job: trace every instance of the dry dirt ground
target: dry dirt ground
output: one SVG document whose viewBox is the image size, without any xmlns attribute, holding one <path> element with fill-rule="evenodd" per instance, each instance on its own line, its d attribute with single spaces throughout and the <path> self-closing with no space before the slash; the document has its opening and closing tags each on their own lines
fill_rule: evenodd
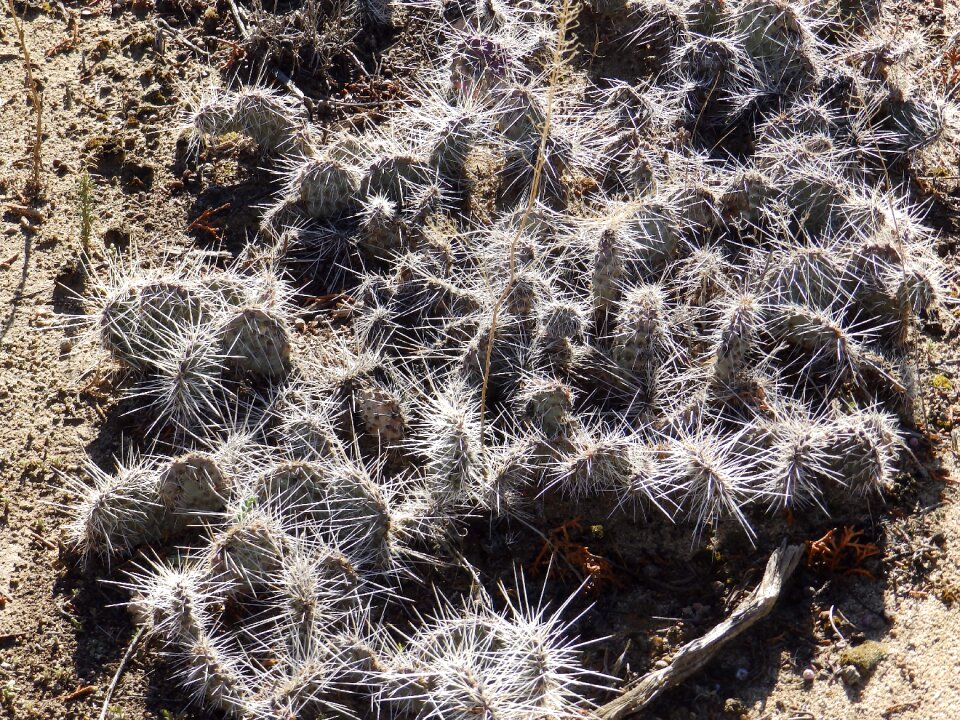
<svg viewBox="0 0 960 720">
<path fill-rule="evenodd" d="M 29 174 L 32 112 L 24 88 L 23 58 L 8 10 L 0 28 L 0 464 L 0 718 L 95 718 L 134 629 L 122 607 L 123 593 L 62 556 L 57 541 L 68 477 L 78 477 L 88 453 L 105 465 L 122 447 L 123 421 L 91 372 L 92 358 L 63 327 L 76 310 L 74 292 L 81 291 L 79 175 L 85 167 L 93 177 L 94 242 L 125 246 L 131 239 L 166 244 L 210 239 L 186 230 L 202 209 L 218 203 L 175 162 L 177 98 L 211 71 L 181 39 L 157 25 L 153 7 L 95 2 L 85 5 L 18 4 L 35 75 L 43 89 L 42 199 L 25 204 L 22 190 Z M 742 717 L 775 720 L 839 720 L 845 718 L 946 719 L 960 717 L 960 511 L 951 438 L 960 372 L 960 349 L 950 328 L 925 342 L 918 353 L 926 437 L 911 441 L 920 462 L 910 467 L 903 494 L 861 519 L 859 526 L 884 554 L 871 560 L 869 577 L 799 569 L 774 615 L 717 658 L 706 671 L 659 701 L 647 716 L 669 718 Z M 117 687 L 108 718 L 202 718 L 165 679 L 166 671 L 154 648 L 143 647 L 134 655 Z M 874 669 L 863 667 L 858 685 L 847 684 L 839 676 L 864 638 L 877 641 Z M 903 11 L 915 18 L 929 12 L 943 23 L 942 7 L 917 4 Z M 942 249 L 956 261 L 954 237 L 946 235 Z M 235 201 L 230 223 L 242 223 L 242 206 Z M 250 189 L 252 178 L 231 176 L 231 181 Z"/>
</svg>

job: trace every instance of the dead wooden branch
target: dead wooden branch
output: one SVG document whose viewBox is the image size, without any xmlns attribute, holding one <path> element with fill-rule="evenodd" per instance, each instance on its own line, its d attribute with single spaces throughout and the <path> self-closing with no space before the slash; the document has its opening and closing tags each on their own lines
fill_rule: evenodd
<svg viewBox="0 0 960 720">
<path fill-rule="evenodd" d="M 708 663 L 721 648 L 765 617 L 772 611 L 786 581 L 795 570 L 803 553 L 803 547 L 799 545 L 788 546 L 785 541 L 769 558 L 764 575 L 759 585 L 749 597 L 737 607 L 728 619 L 716 626 L 704 636 L 687 644 L 680 649 L 667 667 L 647 674 L 621 696 L 600 707 L 595 715 L 602 720 L 619 720 L 644 708 L 665 690 L 678 684 L 692 675 Z"/>
</svg>

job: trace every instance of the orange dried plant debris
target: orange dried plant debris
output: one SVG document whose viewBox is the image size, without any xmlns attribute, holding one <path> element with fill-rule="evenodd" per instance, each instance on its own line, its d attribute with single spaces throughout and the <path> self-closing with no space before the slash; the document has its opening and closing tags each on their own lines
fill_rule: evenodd
<svg viewBox="0 0 960 720">
<path fill-rule="evenodd" d="M 592 553 L 587 546 L 582 545 L 571 538 L 571 531 L 579 533 L 583 530 L 579 516 L 566 521 L 549 532 L 543 546 L 531 565 L 531 573 L 537 574 L 544 569 L 550 574 L 555 572 L 560 579 L 566 577 L 568 568 L 572 568 L 579 572 L 584 583 L 584 588 L 588 595 L 596 594 L 609 585 L 621 585 L 614 574 L 610 561 L 603 557 Z M 552 563 L 553 555 L 560 555 L 566 562 L 566 566 L 562 563 Z"/>
<path fill-rule="evenodd" d="M 213 216 L 230 208 L 231 204 L 228 202 L 218 207 L 206 209 L 191 222 L 188 226 L 188 231 L 196 230 L 205 232 L 211 236 L 213 240 L 221 240 L 220 230 L 216 225 Z"/>
<path fill-rule="evenodd" d="M 807 542 L 806 564 L 809 568 L 849 574 L 855 574 L 874 579 L 873 574 L 861 566 L 868 558 L 880 555 L 880 549 L 876 544 L 862 540 L 863 531 L 848 527 L 831 529 L 819 539 Z"/>
</svg>

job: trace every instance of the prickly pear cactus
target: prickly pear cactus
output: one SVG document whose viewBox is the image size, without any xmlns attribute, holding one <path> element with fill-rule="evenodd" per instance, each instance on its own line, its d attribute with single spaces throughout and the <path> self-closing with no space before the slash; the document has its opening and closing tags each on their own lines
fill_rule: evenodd
<svg viewBox="0 0 960 720">
<path fill-rule="evenodd" d="M 132 615 L 169 659 L 183 688 L 199 705 L 242 720 L 393 716 L 407 720 L 534 720 L 588 715 L 611 681 L 584 647 L 601 634 L 604 602 L 628 602 L 604 549 L 642 578 L 645 548 L 657 536 L 681 559 L 703 545 L 769 546 L 792 528 L 807 529 L 881 499 L 899 484 L 902 429 L 912 421 L 911 347 L 949 299 L 952 276 L 932 248 L 934 235 L 906 191 L 912 161 L 952 132 L 952 102 L 904 82 L 908 50 L 885 30 L 870 38 L 861 29 L 882 22 L 882 7 L 854 2 L 595 0 L 581 10 L 576 38 L 596 38 L 593 50 L 572 40 L 574 3 L 404 2 L 344 5 L 364 28 L 417 27 L 439 43 L 422 49 L 425 69 L 405 85 L 397 106 L 348 123 L 310 116 L 294 97 L 258 86 L 210 92 L 185 112 L 193 153 L 217 153 L 216 137 L 241 132 L 277 174 L 275 196 L 236 263 L 198 253 L 156 263 L 112 254 L 88 299 L 87 334 L 115 375 L 138 452 L 110 473 L 93 463 L 72 485 L 66 544 L 91 565 L 122 566 Z M 552 607 L 530 600 L 524 573 L 549 574 L 548 593 L 582 590 Z"/>
</svg>

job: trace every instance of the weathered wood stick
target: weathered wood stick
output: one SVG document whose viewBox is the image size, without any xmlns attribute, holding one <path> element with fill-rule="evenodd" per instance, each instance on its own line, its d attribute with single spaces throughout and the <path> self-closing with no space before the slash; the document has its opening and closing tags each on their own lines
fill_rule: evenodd
<svg viewBox="0 0 960 720">
<path fill-rule="evenodd" d="M 772 611 L 786 581 L 796 569 L 803 551 L 802 545 L 788 546 L 785 541 L 769 558 L 762 581 L 752 594 L 741 603 L 727 619 L 716 626 L 704 636 L 685 645 L 678 651 L 669 665 L 644 676 L 619 697 L 601 706 L 595 713 L 600 720 L 619 720 L 644 708 L 665 690 L 682 682 L 708 663 L 718 650 L 768 615 Z"/>
</svg>

